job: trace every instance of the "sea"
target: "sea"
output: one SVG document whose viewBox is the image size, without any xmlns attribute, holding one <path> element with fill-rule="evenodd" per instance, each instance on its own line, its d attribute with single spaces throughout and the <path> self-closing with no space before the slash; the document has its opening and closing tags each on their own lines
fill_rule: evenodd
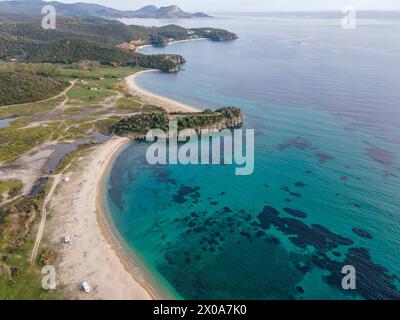
<svg viewBox="0 0 400 320">
<path fill-rule="evenodd" d="M 181 72 L 172 74 L 158 72 L 142 74 L 136 82 L 145 90 L 203 109 L 230 106 L 240 107 L 246 117 L 243 129 L 255 129 L 255 159 L 253 175 L 237 176 L 233 165 L 148 165 L 145 155 L 149 144 L 132 142 L 116 157 L 105 185 L 106 202 L 111 220 L 120 239 L 140 264 L 154 283 L 171 297 L 178 299 L 289 300 L 400 299 L 400 38 L 400 20 L 398 15 L 370 14 L 356 20 L 356 29 L 343 28 L 340 14 L 319 14 L 225 13 L 210 19 L 159 20 L 145 19 L 123 20 L 128 24 L 159 26 L 173 23 L 185 27 L 216 27 L 235 32 L 240 38 L 230 42 L 197 41 L 177 43 L 163 48 L 145 48 L 144 54 L 174 53 L 183 55 L 187 61 Z"/>
</svg>

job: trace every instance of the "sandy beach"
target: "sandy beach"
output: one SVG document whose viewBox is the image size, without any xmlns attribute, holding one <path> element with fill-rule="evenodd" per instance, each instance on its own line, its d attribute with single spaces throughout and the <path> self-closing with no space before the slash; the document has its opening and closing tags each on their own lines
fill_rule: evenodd
<svg viewBox="0 0 400 320">
<path fill-rule="evenodd" d="M 58 285 L 63 287 L 66 297 L 73 299 L 140 300 L 157 299 L 162 298 L 160 291 L 154 288 L 137 262 L 128 257 L 112 231 L 107 218 L 108 216 L 104 204 L 103 194 L 105 179 L 115 155 L 128 143 L 129 139 L 116 137 L 107 142 L 96 146 L 84 156 L 75 160 L 71 167 L 61 177 L 57 177 L 58 184 L 48 204 L 48 218 L 43 240 L 43 246 L 50 246 L 58 250 L 59 255 L 56 265 Z M 131 93 L 139 96 L 147 103 L 163 107 L 169 111 L 198 112 L 196 108 L 148 92 L 137 86 L 135 81 L 136 77 L 145 72 L 158 72 L 151 70 L 147 70 L 128 76 L 125 80 Z M 91 288 L 91 293 L 85 293 L 80 289 L 83 281 L 87 281 Z M 69 245 L 64 244 L 63 240 L 66 235 L 72 240 Z"/>
<path fill-rule="evenodd" d="M 162 72 L 157 70 L 144 70 L 146 71 L 141 71 L 129 76 L 125 79 L 126 83 L 131 94 L 139 96 L 142 100 L 149 104 L 159 106 L 164 108 L 170 112 L 178 111 L 189 112 L 198 112 L 199 109 L 189 105 L 175 101 L 176 100 L 169 99 L 147 91 L 137 85 L 136 78 L 142 74 L 152 72 Z"/>
<path fill-rule="evenodd" d="M 45 243 L 57 249 L 59 253 L 58 262 L 56 266 L 58 285 L 65 287 L 64 291 L 68 298 L 76 299 L 139 300 L 155 299 L 159 298 L 152 287 L 140 271 L 124 253 L 109 230 L 103 210 L 102 194 L 104 179 L 114 155 L 130 140 L 124 138 L 113 138 L 112 140 L 100 145 L 83 157 L 76 160 L 73 166 L 63 175 L 70 178 L 69 182 L 62 181 L 57 187 L 56 191 L 49 204 L 49 210 L 48 227 L 45 234 Z M 87 294 L 80 289 L 82 281 L 87 281 L 91 287 L 91 292 Z M 70 246 L 63 244 L 64 236 L 69 236 L 71 240 Z"/>
<path fill-rule="evenodd" d="M 194 38 L 196 39 L 191 39 L 181 40 L 173 41 L 169 43 L 168 42 L 168 46 L 174 45 L 175 44 L 189 42 L 197 41 L 210 40 L 206 38 Z"/>
<path fill-rule="evenodd" d="M 130 141 L 126 138 L 118 138 L 114 137 L 110 141 L 96 146 L 84 156 L 75 160 L 71 167 L 61 177 L 57 177 L 59 182 L 48 204 L 48 220 L 43 239 L 44 245 L 53 247 L 60 253 L 56 265 L 58 285 L 62 286 L 67 297 L 72 299 L 143 300 L 164 298 L 148 279 L 137 261 L 132 261 L 113 233 L 107 218 L 108 216 L 104 204 L 103 194 L 105 179 L 115 155 Z M 139 96 L 147 103 L 163 107 L 169 111 L 197 112 L 199 110 L 191 106 L 150 93 L 137 86 L 135 81 L 136 77 L 145 72 L 158 72 L 151 70 L 147 70 L 128 76 L 125 80 L 131 93 Z M 84 280 L 88 282 L 91 288 L 91 292 L 87 294 L 81 290 L 81 285 Z M 66 235 L 72 240 L 69 245 L 64 244 L 63 240 Z"/>
<path fill-rule="evenodd" d="M 167 46 L 169 46 L 180 43 L 190 42 L 204 40 L 208 40 L 208 38 L 197 38 L 193 39 L 189 39 L 183 40 L 172 41 L 167 44 Z M 149 47 L 153 47 L 153 45 L 143 45 L 138 47 L 137 50 L 139 52 L 144 49 Z"/>
</svg>

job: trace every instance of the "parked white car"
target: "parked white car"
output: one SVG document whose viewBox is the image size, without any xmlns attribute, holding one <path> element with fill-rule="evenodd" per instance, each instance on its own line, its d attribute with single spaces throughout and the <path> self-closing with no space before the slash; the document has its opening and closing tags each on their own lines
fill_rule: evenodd
<svg viewBox="0 0 400 320">
<path fill-rule="evenodd" d="M 90 287 L 88 283 L 88 281 L 87 283 L 86 281 L 82 283 L 82 289 L 87 293 L 91 292 L 90 291 Z"/>
</svg>

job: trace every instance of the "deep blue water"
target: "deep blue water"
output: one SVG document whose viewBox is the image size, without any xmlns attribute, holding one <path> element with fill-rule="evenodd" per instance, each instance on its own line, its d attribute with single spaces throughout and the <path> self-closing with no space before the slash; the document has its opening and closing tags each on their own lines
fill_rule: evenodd
<svg viewBox="0 0 400 320">
<path fill-rule="evenodd" d="M 224 43 L 205 41 L 175 44 L 164 49 L 148 48 L 145 53 L 165 52 L 182 54 L 188 61 L 183 72 L 176 74 L 149 73 L 139 77 L 139 84 L 145 89 L 201 108 L 231 105 L 241 107 L 246 117 L 245 128 L 255 129 L 255 170 L 252 176 L 235 176 L 233 166 L 149 166 L 145 159 L 146 144 L 131 143 L 116 159 L 106 187 L 107 200 L 115 226 L 128 246 L 134 250 L 159 284 L 178 298 L 272 299 L 400 299 L 400 220 L 399 207 L 400 168 L 399 159 L 400 129 L 400 42 L 398 38 L 400 24 L 394 20 L 362 20 L 356 30 L 342 30 L 338 20 L 309 19 L 241 15 L 219 17 L 211 20 L 178 20 L 179 24 L 189 27 L 207 25 L 225 28 L 238 34 L 240 38 L 236 41 Z M 341 267 L 352 264 L 357 270 L 357 291 L 344 291 L 341 287 Z M 166 24 L 158 20 L 141 20 L 134 23 Z"/>
</svg>

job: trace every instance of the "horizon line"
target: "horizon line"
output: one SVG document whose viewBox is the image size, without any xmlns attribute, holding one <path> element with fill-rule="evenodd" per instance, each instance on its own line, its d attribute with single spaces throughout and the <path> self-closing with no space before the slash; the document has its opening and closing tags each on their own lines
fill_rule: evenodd
<svg viewBox="0 0 400 320">
<path fill-rule="evenodd" d="M 203 12 L 203 9 L 195 10 L 192 12 L 225 13 L 285 13 L 308 12 L 341 12 L 342 8 L 336 9 L 281 9 L 263 10 L 259 11 L 247 10 L 209 10 L 205 9 Z M 152 4 L 145 5 L 137 8 L 138 9 L 121 9 L 116 7 L 112 5 L 105 5 L 96 3 L 96 0 L 88 2 L 77 0 L 74 2 L 69 3 L 69 2 L 66 3 L 61 0 L 41 0 L 47 2 L 57 2 L 65 4 L 75 4 L 79 3 L 94 4 L 110 8 L 121 11 L 134 11 L 139 10 L 143 8 Z M 371 9 L 357 9 L 357 6 L 354 6 L 358 12 L 400 12 L 400 9 L 379 8 Z M 0 0 L 0 1 L 29 1 L 27 0 Z M 158 8 L 173 6 L 174 4 L 164 6 L 155 6 Z M 181 6 L 177 6 L 183 10 Z"/>
</svg>

